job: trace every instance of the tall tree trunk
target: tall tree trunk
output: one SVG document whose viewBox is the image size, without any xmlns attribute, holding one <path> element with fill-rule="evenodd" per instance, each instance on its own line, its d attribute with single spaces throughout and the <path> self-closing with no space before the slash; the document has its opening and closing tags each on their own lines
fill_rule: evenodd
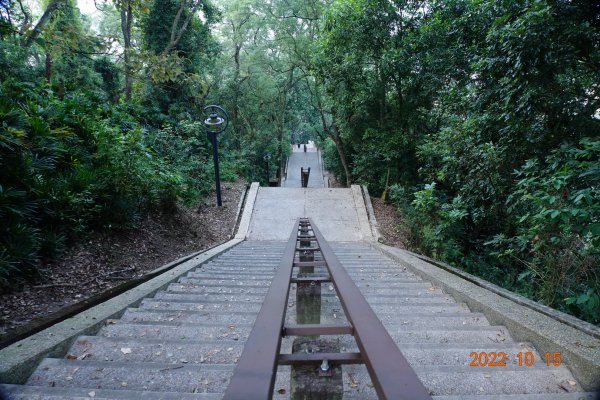
<svg viewBox="0 0 600 400">
<path fill-rule="evenodd" d="M 343 167 L 346 180 L 346 186 L 350 187 L 352 183 L 352 178 L 350 170 L 348 166 L 347 160 L 337 125 L 335 121 L 336 116 L 335 113 L 335 109 L 331 109 L 332 120 L 331 125 L 328 124 L 326 119 L 325 114 L 319 93 L 317 88 L 315 86 L 315 91 L 313 94 L 317 101 L 317 109 L 319 112 L 324 133 L 333 140 L 341 162 Z"/>
<path fill-rule="evenodd" d="M 46 54 L 45 63 L 45 70 L 44 75 L 48 83 L 52 82 L 51 81 L 53 70 L 52 68 L 53 64 L 53 59 L 51 53 L 47 52 Z"/>
<path fill-rule="evenodd" d="M 174 50 L 180 41 L 190 22 L 197 10 L 201 6 L 202 2 L 198 1 L 192 1 L 192 6 L 180 27 L 179 27 L 182 15 L 187 7 L 187 0 L 181 0 L 180 6 L 178 11 L 173 21 L 171 29 L 170 38 L 169 42 L 163 51 L 163 54 L 167 54 Z"/>
<path fill-rule="evenodd" d="M 62 78 L 59 79 L 59 84 L 58 95 L 59 99 L 63 100 L 65 95 L 65 88 L 64 79 Z"/>
<path fill-rule="evenodd" d="M 24 43 L 25 46 L 30 46 L 37 37 L 39 37 L 44 26 L 50 19 L 53 13 L 63 4 L 64 0 L 51 0 L 43 14 L 40 19 L 25 40 Z"/>
<path fill-rule="evenodd" d="M 284 92 L 280 94 L 280 108 L 281 114 L 278 123 L 277 135 L 278 141 L 278 149 L 277 149 L 279 164 L 278 173 L 278 177 L 280 184 L 283 178 L 283 172 L 285 169 L 285 163 L 283 157 L 283 141 L 285 121 L 285 106 L 287 95 L 287 88 L 284 88 Z"/>
<path fill-rule="evenodd" d="M 346 187 L 350 187 L 352 183 L 352 178 L 343 146 L 343 143 L 338 130 L 337 125 L 335 122 L 335 116 L 333 116 L 332 121 L 331 128 L 332 134 L 331 136 L 333 140 L 341 162 L 343 167 L 346 178 Z"/>
<path fill-rule="evenodd" d="M 122 6 L 120 14 L 121 14 L 121 25 L 124 42 L 124 59 L 125 85 L 124 89 L 125 101 L 128 102 L 131 100 L 133 81 L 133 72 L 131 64 L 131 34 L 133 15 L 132 10 L 131 1 L 127 0 Z"/>
<path fill-rule="evenodd" d="M 239 107 L 240 87 L 241 83 L 239 79 L 240 73 L 240 53 L 242 46 L 241 44 L 235 43 L 234 58 L 235 67 L 234 74 L 234 94 L 232 116 L 232 120 L 233 126 L 236 131 L 238 127 Z M 234 135 L 234 147 L 239 150 L 240 149 L 239 132 L 235 132 L 238 133 Z"/>
</svg>

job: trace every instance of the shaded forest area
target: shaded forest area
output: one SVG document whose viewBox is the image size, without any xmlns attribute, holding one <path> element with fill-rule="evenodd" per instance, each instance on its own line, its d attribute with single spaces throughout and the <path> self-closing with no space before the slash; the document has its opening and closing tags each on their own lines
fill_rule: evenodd
<svg viewBox="0 0 600 400">
<path fill-rule="evenodd" d="M 413 248 L 548 305 L 600 325 L 600 6 L 594 0 L 436 0 L 428 1 L 406 0 L 96 0 L 94 17 L 81 14 L 74 0 L 40 0 L 37 12 L 34 1 L 0 0 L 0 284 L 5 288 L 43 273 L 44 266 L 91 230 L 133 229 L 145 212 L 172 209 L 177 202 L 192 204 L 213 186 L 209 146 L 201 124 L 202 106 L 218 102 L 230 112 L 231 128 L 220 136 L 223 177 L 265 181 L 279 174 L 291 143 L 315 139 L 323 150 L 329 168 L 341 182 L 367 184 L 371 193 L 396 204 Z M 273 156 L 269 172 L 263 159 L 266 154 Z"/>
</svg>

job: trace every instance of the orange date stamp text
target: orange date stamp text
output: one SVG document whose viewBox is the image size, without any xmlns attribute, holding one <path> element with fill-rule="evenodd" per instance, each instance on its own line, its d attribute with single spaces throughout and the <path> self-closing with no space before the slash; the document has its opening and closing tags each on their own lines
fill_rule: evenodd
<svg viewBox="0 0 600 400">
<path fill-rule="evenodd" d="M 484 351 L 474 351 L 470 353 L 471 362 L 470 362 L 469 366 L 474 367 L 505 367 L 510 357 L 506 352 L 500 351 L 492 351 L 488 352 Z M 534 365 L 536 361 L 536 357 L 534 353 L 530 351 L 519 352 L 515 355 L 516 365 L 530 367 Z M 560 352 L 546 352 L 542 358 L 541 356 L 543 362 L 548 366 L 560 366 L 562 362 Z"/>
</svg>

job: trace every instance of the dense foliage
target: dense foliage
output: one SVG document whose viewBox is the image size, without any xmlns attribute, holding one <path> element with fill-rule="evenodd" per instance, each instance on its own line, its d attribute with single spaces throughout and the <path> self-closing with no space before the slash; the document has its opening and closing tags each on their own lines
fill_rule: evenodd
<svg viewBox="0 0 600 400">
<path fill-rule="evenodd" d="M 482 1 L 461 0 L 423 1 L 336 0 L 326 13 L 318 56 L 328 93 L 336 99 L 337 113 L 355 181 L 366 183 L 373 193 L 389 192 L 390 198 L 397 203 L 410 231 L 413 245 L 423 252 L 449 262 L 522 294 L 600 324 L 600 8 L 595 2 L 558 0 Z M 340 162 L 327 153 L 333 170 L 343 172 Z"/>
<path fill-rule="evenodd" d="M 592 0 L 215 0 L 214 4 L 204 0 L 96 0 L 103 14 L 94 34 L 87 19 L 78 13 L 74 0 L 44 0 L 43 14 L 36 24 L 22 1 L 0 2 L 0 119 L 0 217 L 0 282 L 30 273 L 87 230 L 132 226 L 143 211 L 158 206 L 169 208 L 178 200 L 191 201 L 212 185 L 207 141 L 200 132 L 198 121 L 203 104 L 219 103 L 229 110 L 233 128 L 221 138 L 226 176 L 239 173 L 260 182 L 282 176 L 289 142 L 319 141 L 329 168 L 344 184 L 366 183 L 371 193 L 393 201 L 398 207 L 414 248 L 539 301 L 599 324 L 600 312 L 600 6 Z"/>
<path fill-rule="evenodd" d="M 196 8 L 212 9 L 208 3 L 170 2 L 170 15 L 164 9 L 168 2 L 154 1 L 145 10 L 137 2 L 115 1 L 116 7 L 135 7 L 136 22 L 130 27 L 132 36 L 140 37 L 138 31 L 154 32 L 142 42 L 151 53 L 145 54 L 141 43 L 137 43 L 129 59 L 133 66 L 128 70 L 105 36 L 92 34 L 73 0 L 44 2 L 47 18 L 33 26 L 31 13 L 22 2 L 2 3 L 0 35 L 0 288 L 12 286 L 24 278 L 38 275 L 45 264 L 60 255 L 68 245 L 92 230 L 128 229 L 136 226 L 142 215 L 150 210 L 170 211 L 177 202 L 192 202 L 213 186 L 213 171 L 208 142 L 197 119 L 202 100 L 191 104 L 187 90 L 190 79 L 197 79 L 210 65 L 209 53 L 202 53 L 202 43 L 214 43 L 207 26 L 214 20 L 202 22 L 196 14 L 172 49 L 156 54 L 156 48 L 167 49 L 164 37 L 169 34 L 153 26 L 152 16 L 158 11 L 173 22 L 178 6 L 183 6 L 182 21 Z M 134 71 L 133 96 L 129 101 L 122 95 L 124 70 Z M 169 62 L 185 67 L 178 74 L 166 77 Z M 223 176 L 230 179 L 236 176 L 231 163 L 225 159 Z M 106 2 L 105 20 L 118 17 L 116 9 Z M 191 41 L 196 47 L 188 51 Z"/>
</svg>

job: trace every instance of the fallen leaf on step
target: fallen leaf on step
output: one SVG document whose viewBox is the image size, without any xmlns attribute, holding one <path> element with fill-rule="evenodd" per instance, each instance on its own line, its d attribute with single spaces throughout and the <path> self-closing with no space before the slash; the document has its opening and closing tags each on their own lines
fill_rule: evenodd
<svg viewBox="0 0 600 400">
<path fill-rule="evenodd" d="M 354 388 L 358 387 L 358 383 L 359 383 L 353 375 L 349 373 L 347 373 L 347 375 L 350 381 L 350 385 L 353 389 Z"/>
<path fill-rule="evenodd" d="M 574 380 L 568 380 L 568 382 L 570 385 L 574 386 L 578 383 Z"/>
<path fill-rule="evenodd" d="M 77 356 L 71 354 L 67 354 L 66 358 L 69 360 L 76 360 L 77 358 Z"/>
<path fill-rule="evenodd" d="M 130 354 L 132 352 L 131 348 L 121 348 L 120 351 L 124 354 Z"/>
<path fill-rule="evenodd" d="M 95 393 L 96 392 L 92 391 L 87 394 L 91 397 L 95 397 Z"/>
<path fill-rule="evenodd" d="M 284 394 L 286 393 L 286 389 L 280 388 L 282 389 L 278 389 L 277 391 L 278 393 L 283 395 Z"/>
</svg>

